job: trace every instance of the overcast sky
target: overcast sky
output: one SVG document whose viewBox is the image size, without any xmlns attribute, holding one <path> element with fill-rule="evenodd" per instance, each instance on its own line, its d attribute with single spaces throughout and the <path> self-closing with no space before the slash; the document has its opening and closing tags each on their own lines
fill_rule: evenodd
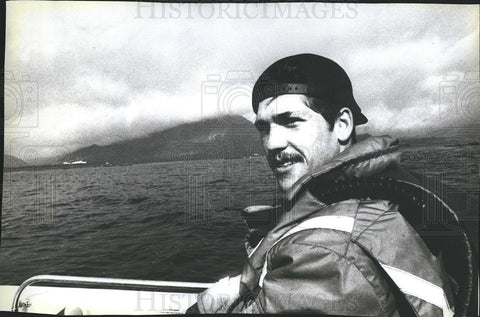
<svg viewBox="0 0 480 317">
<path fill-rule="evenodd" d="M 264 69 L 279 58 L 305 52 L 320 54 L 334 60 L 344 68 L 352 80 L 355 98 L 370 121 L 361 132 L 407 135 L 427 135 L 440 127 L 468 125 L 479 120 L 478 72 L 479 62 L 479 6 L 458 5 L 377 5 L 308 3 L 254 4 L 173 4 L 74 2 L 7 2 L 5 114 L 5 151 L 28 160 L 26 151 L 42 157 L 51 156 L 63 148 L 72 151 L 95 143 L 101 145 L 145 135 L 181 123 L 218 115 L 239 114 L 251 119 L 250 90 L 255 79 Z"/>
</svg>

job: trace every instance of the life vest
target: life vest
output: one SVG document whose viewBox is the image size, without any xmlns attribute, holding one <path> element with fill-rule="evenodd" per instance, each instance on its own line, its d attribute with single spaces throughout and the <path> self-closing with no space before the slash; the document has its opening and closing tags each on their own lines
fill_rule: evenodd
<svg viewBox="0 0 480 317">
<path fill-rule="evenodd" d="M 353 178 L 328 184 L 315 183 L 314 179 L 308 184 L 308 188 L 312 194 L 324 203 L 330 204 L 353 198 L 364 200 L 375 200 L 380 199 L 389 201 L 398 206 L 398 211 L 422 239 L 432 254 L 440 260 L 448 277 L 448 282 L 452 289 L 456 316 L 466 316 L 472 290 L 472 253 L 469 240 L 464 228 L 453 210 L 436 194 L 421 185 L 408 181 L 384 177 L 371 177 L 369 178 Z M 421 315 L 422 307 L 418 298 L 435 303 L 436 306 L 441 307 L 445 316 L 453 315 L 453 310 L 446 299 L 442 299 L 444 292 L 434 285 L 417 277 L 415 273 L 416 267 L 411 267 L 412 272 L 397 270 L 396 263 L 386 264 L 382 262 L 376 250 L 370 246 L 368 241 L 359 241 L 360 244 L 365 242 L 364 249 L 384 270 L 398 288 L 417 315 Z M 400 246 L 392 245 L 391 248 L 408 248 L 408 246 Z M 318 220 L 317 226 L 322 226 L 322 221 Z"/>
<path fill-rule="evenodd" d="M 367 178 L 352 178 L 323 184 L 314 178 L 305 187 L 315 197 L 328 205 L 351 199 L 366 200 L 385 200 L 397 205 L 400 218 L 404 219 L 418 235 L 416 243 L 425 244 L 433 257 L 432 263 L 433 269 L 415 267 L 409 255 L 391 262 L 382 257 L 382 251 L 374 247 L 375 242 L 361 236 L 356 242 L 380 266 L 391 281 L 392 289 L 397 299 L 401 315 L 423 316 L 433 312 L 426 306 L 434 305 L 442 311 L 444 316 L 465 316 L 469 305 L 472 288 L 472 255 L 469 240 L 462 225 L 453 210 L 436 194 L 417 183 L 409 181 L 380 176 Z M 313 217 L 299 223 L 283 235 L 275 244 L 292 234 L 302 230 L 327 228 L 352 233 L 355 218 L 329 215 Z M 288 205 L 273 209 L 259 208 L 260 213 L 251 212 L 243 213 L 250 227 L 261 227 L 262 220 L 270 223 L 277 213 L 288 209 Z M 382 245 L 391 250 L 405 253 L 409 246 L 396 244 L 395 237 L 390 240 L 387 232 L 383 232 L 386 242 Z M 253 231 L 249 237 L 251 246 L 257 245 L 262 236 L 261 231 Z M 430 281 L 433 275 L 437 275 L 436 280 L 442 279 L 445 283 L 445 290 Z M 260 287 L 267 272 L 266 260 L 259 282 Z M 250 250 L 251 255 L 255 250 Z M 446 276 L 441 275 L 444 271 Z"/>
</svg>

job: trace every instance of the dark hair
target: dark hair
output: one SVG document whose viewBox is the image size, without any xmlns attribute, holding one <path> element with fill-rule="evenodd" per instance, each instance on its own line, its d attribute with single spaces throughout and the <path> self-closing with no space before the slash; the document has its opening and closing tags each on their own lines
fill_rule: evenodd
<svg viewBox="0 0 480 317">
<path fill-rule="evenodd" d="M 306 106 L 310 108 L 314 111 L 320 114 L 327 122 L 329 126 L 329 130 L 333 132 L 334 125 L 336 121 L 339 117 L 340 113 L 337 108 L 325 106 L 318 98 L 314 97 L 310 97 L 306 97 L 307 102 Z M 352 143 L 356 143 L 356 133 L 355 126 L 354 124 L 352 132 L 350 136 Z M 347 108 L 351 110 L 348 106 Z"/>
</svg>

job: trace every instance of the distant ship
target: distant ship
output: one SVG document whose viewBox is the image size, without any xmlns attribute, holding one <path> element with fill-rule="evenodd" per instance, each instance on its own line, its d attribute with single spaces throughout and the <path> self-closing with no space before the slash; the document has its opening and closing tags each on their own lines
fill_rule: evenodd
<svg viewBox="0 0 480 317">
<path fill-rule="evenodd" d="M 66 165 L 72 165 L 87 164 L 87 161 L 77 160 L 79 161 L 69 162 L 64 162 L 61 164 Z"/>
</svg>

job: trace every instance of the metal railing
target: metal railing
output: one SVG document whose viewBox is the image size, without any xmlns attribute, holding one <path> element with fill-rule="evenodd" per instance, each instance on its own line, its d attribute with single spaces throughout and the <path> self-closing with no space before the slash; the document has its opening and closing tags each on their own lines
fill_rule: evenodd
<svg viewBox="0 0 480 317">
<path fill-rule="evenodd" d="M 199 292 L 214 285 L 214 283 L 179 282 L 175 281 L 161 281 L 145 280 L 125 279 L 109 278 L 87 277 L 70 276 L 50 275 L 37 275 L 25 280 L 18 288 L 14 296 L 11 310 L 14 312 L 18 312 L 20 295 L 27 287 L 37 283 L 73 284 L 84 285 L 107 286 L 115 286 L 120 288 L 131 287 L 145 288 L 146 287 L 174 289 L 178 291 L 184 291 Z"/>
</svg>

